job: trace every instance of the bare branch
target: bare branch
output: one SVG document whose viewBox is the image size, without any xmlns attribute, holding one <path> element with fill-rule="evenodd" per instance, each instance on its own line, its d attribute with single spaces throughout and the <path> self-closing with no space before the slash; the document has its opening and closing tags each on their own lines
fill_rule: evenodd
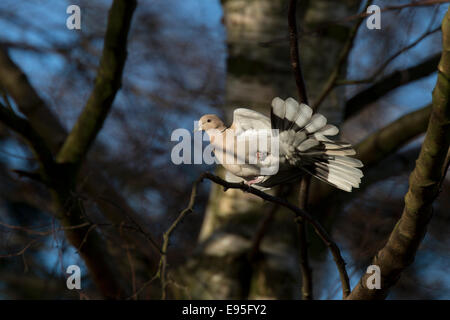
<svg viewBox="0 0 450 320">
<path fill-rule="evenodd" d="M 296 217 L 294 221 L 299 222 L 306 221 L 310 224 L 321 239 L 329 249 L 332 255 L 340 275 L 341 282 L 343 293 L 343 297 L 346 297 L 350 292 L 348 275 L 345 268 L 345 263 L 335 242 L 331 238 L 321 224 L 311 215 L 306 211 L 293 205 L 281 198 L 273 196 L 242 183 L 230 183 L 208 172 L 204 172 L 195 183 L 197 184 L 204 179 L 210 180 L 217 184 L 222 185 L 225 189 L 239 189 L 257 196 L 264 200 L 281 205 L 293 212 Z M 191 202 L 187 209 L 191 208 Z"/>
<path fill-rule="evenodd" d="M 370 135 L 361 142 L 355 146 L 358 158 L 364 163 L 366 167 L 372 166 L 389 155 L 409 141 L 413 138 L 425 132 L 431 112 L 431 104 L 418 110 L 405 115 L 386 126 L 378 130 Z"/>
<path fill-rule="evenodd" d="M 365 273 L 347 299 L 382 299 L 387 296 L 391 287 L 396 283 L 404 269 L 413 263 L 418 248 L 426 232 L 427 227 L 432 215 L 432 204 L 438 195 L 447 154 L 450 144 L 450 20 L 450 9 L 444 18 L 442 25 L 443 37 L 443 52 L 438 68 L 438 79 L 433 94 L 433 105 L 426 135 L 415 168 L 410 176 L 410 186 L 405 198 L 405 203 L 402 215 L 393 230 L 386 244 L 374 257 L 371 264 L 379 266 L 381 273 L 381 289 L 371 290 L 367 288 L 367 281 L 369 276 Z"/>
<path fill-rule="evenodd" d="M 27 118 L 32 126 L 42 137 L 49 145 L 53 152 L 63 141 L 65 134 L 65 130 L 54 113 L 52 113 L 45 103 L 36 92 L 29 82 L 26 75 L 23 72 L 12 60 L 9 56 L 5 48 L 0 48 L 0 85 L 15 101 L 19 109 Z"/>
<path fill-rule="evenodd" d="M 136 1 L 130 0 L 115 0 L 109 12 L 107 28 L 105 38 L 103 51 L 96 79 L 94 88 L 81 114 L 58 154 L 57 161 L 79 164 L 88 151 L 90 146 L 95 139 L 102 126 L 108 114 L 116 94 L 121 85 L 122 73 L 127 54 L 127 38 L 133 13 L 136 6 Z"/>
<path fill-rule="evenodd" d="M 0 85 L 15 101 L 19 109 L 27 118 L 30 125 L 44 140 L 53 154 L 57 154 L 62 144 L 67 136 L 67 132 L 58 119 L 58 118 L 45 103 L 42 98 L 38 95 L 19 66 L 12 60 L 4 48 L 0 48 Z M 86 170 L 94 172 L 93 176 L 84 187 L 89 194 L 96 198 L 101 194 L 106 194 L 108 198 L 115 199 L 115 203 L 118 203 L 123 210 L 119 212 L 112 210 L 111 206 L 104 201 L 98 202 L 98 205 L 103 213 L 113 224 L 118 226 L 123 220 L 123 215 L 124 211 L 128 216 L 133 216 L 133 219 L 139 221 L 139 215 L 128 205 L 127 201 L 111 184 L 107 183 L 104 177 L 99 173 L 92 169 L 89 163 L 85 166 Z"/>
<path fill-rule="evenodd" d="M 355 150 L 359 159 L 363 162 L 366 170 L 377 165 L 382 160 L 393 154 L 410 141 L 426 131 L 427 126 L 431 111 L 431 105 L 427 106 L 407 114 L 387 125 L 377 130 L 355 146 Z M 311 199 L 312 205 L 320 205 L 320 202 L 334 192 L 334 188 L 328 185 L 323 184 L 322 187 L 313 194 Z M 365 188 L 370 181 L 364 179 L 362 188 Z"/>
<path fill-rule="evenodd" d="M 291 65 L 294 74 L 300 102 L 308 105 L 308 101 L 306 87 L 303 76 L 301 66 L 298 47 L 298 35 L 296 17 L 296 12 L 297 0 L 292 0 L 289 2 L 288 17 L 289 37 L 290 43 L 290 55 Z M 303 299 L 308 300 L 312 299 L 312 270 L 309 265 L 307 248 L 308 246 L 305 227 L 302 220 L 300 218 L 298 222 L 299 244 L 300 248 L 300 264 L 302 275 L 302 291 Z M 301 181 L 299 205 L 301 209 L 306 209 L 310 179 L 307 175 Z"/>
<path fill-rule="evenodd" d="M 12 130 L 20 134 L 31 147 L 31 149 L 39 161 L 42 167 L 49 172 L 53 170 L 54 161 L 53 156 L 46 143 L 41 137 L 34 129 L 27 120 L 22 118 L 18 116 L 10 109 L 0 104 L 0 121 L 2 122 Z"/>
<path fill-rule="evenodd" d="M 201 175 L 194 183 L 192 189 L 188 206 L 182 211 L 180 213 L 178 216 L 163 235 L 163 243 L 161 251 L 162 251 L 161 257 L 158 270 L 156 275 L 160 277 L 162 290 L 162 300 L 166 299 L 167 295 L 167 280 L 166 276 L 167 270 L 167 252 L 170 240 L 170 236 L 176 228 L 184 219 L 187 215 L 193 211 L 193 207 L 195 203 L 195 198 L 197 195 L 198 184 L 204 179 Z"/>
<path fill-rule="evenodd" d="M 399 50 L 391 56 L 373 72 L 372 76 L 365 79 L 357 80 L 338 80 L 336 84 L 339 85 L 360 84 L 373 82 L 386 68 L 390 63 L 403 53 L 409 50 L 414 47 L 424 39 L 428 36 L 435 33 L 440 30 L 440 26 L 434 29 L 427 31 L 417 39 L 413 42 L 407 46 Z M 439 61 L 440 55 L 439 53 L 437 56 L 436 66 Z"/>
<path fill-rule="evenodd" d="M 369 104 L 374 102 L 391 91 L 403 85 L 417 80 L 427 76 L 437 71 L 437 66 L 442 53 L 439 53 L 434 55 L 417 65 L 404 69 L 396 71 L 384 77 L 369 87 L 359 92 L 347 101 L 344 112 L 344 119 L 347 119 L 356 114 Z M 351 80 L 348 82 L 341 82 L 341 84 L 352 84 Z M 365 79 L 364 82 L 372 79 Z"/>
<path fill-rule="evenodd" d="M 338 78 L 342 72 L 345 65 L 347 61 L 349 53 L 353 47 L 353 44 L 359 29 L 363 21 L 363 18 L 359 18 L 358 22 L 354 25 L 350 31 L 349 35 L 344 46 L 341 51 L 337 62 L 335 66 L 318 97 L 312 106 L 312 110 L 316 111 L 331 91 L 335 88 Z M 371 5 L 373 1 L 371 0 L 367 2 L 367 4 L 363 11 L 366 13 L 367 7 Z"/>
<path fill-rule="evenodd" d="M 298 35 L 296 19 L 296 12 L 297 0 L 290 0 L 289 4 L 288 15 L 289 38 L 290 44 L 290 52 L 291 66 L 293 70 L 298 91 L 299 98 L 299 102 L 303 103 L 308 104 L 308 100 L 306 90 L 306 86 L 304 80 L 299 56 L 298 41 Z"/>
<path fill-rule="evenodd" d="M 381 8 L 380 12 L 384 12 L 401 10 L 407 8 L 416 7 L 431 6 L 443 4 L 450 2 L 447 0 L 426 0 L 422 1 L 416 1 L 409 3 L 400 5 L 396 5 L 388 6 Z M 342 20 L 343 22 L 348 21 L 354 20 L 367 17 L 370 14 L 365 11 L 364 11 L 359 14 L 351 16 L 348 17 Z"/>
<path fill-rule="evenodd" d="M 82 206 L 73 195 L 72 191 L 76 182 L 75 170 L 82 160 L 92 142 L 100 129 L 107 114 L 120 84 L 123 67 L 126 56 L 126 41 L 132 15 L 136 5 L 136 1 L 115 0 L 110 10 L 104 44 L 104 48 L 94 89 L 90 98 L 76 125 L 66 140 L 56 159 L 60 164 L 56 168 L 45 167 L 47 163 L 53 164 L 53 159 L 50 152 L 41 153 L 46 150 L 43 140 L 38 138 L 26 120 L 16 117 L 5 109 L 1 109 L 2 118 L 28 139 L 33 144 L 39 144 L 35 147 L 38 157 L 42 158 L 45 173 L 51 177 L 52 186 L 51 190 L 55 206 L 59 211 L 57 217 L 65 230 L 66 235 L 71 244 L 79 251 L 101 292 L 108 298 L 119 298 L 123 293 L 122 284 L 101 237 L 95 229 L 95 224 L 78 229 L 67 229 L 72 226 L 83 224 L 86 218 Z M 36 108 L 36 103 L 43 104 L 43 103 L 24 77 L 11 62 L 6 61 L 12 72 L 22 79 L 21 85 L 11 84 L 7 81 L 5 88 L 9 83 L 12 90 L 17 90 L 17 99 L 21 101 L 24 88 L 34 93 L 34 99 L 22 102 L 31 108 Z M 9 59 L 7 55 L 0 55 L 0 63 L 2 58 Z M 26 110 L 32 114 L 32 110 Z M 46 126 L 50 124 L 43 122 Z"/>
</svg>

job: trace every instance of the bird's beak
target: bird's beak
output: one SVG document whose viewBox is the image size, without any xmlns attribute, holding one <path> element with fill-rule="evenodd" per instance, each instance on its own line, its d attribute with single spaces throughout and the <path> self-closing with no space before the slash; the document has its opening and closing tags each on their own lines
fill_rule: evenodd
<svg viewBox="0 0 450 320">
<path fill-rule="evenodd" d="M 203 125 L 201 121 L 198 121 L 197 126 L 198 127 L 194 128 L 194 132 L 202 131 L 203 129 L 202 127 Z"/>
</svg>

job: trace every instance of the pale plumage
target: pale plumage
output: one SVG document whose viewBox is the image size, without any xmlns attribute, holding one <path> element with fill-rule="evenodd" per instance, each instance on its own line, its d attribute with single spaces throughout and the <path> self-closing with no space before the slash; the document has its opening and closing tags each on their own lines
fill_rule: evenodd
<svg viewBox="0 0 450 320">
<path fill-rule="evenodd" d="M 239 181 L 239 177 L 249 184 L 261 188 L 269 188 L 279 184 L 293 181 L 299 179 L 305 172 L 340 189 L 350 192 L 354 188 L 358 188 L 364 173 L 358 168 L 363 167 L 362 161 L 348 156 L 355 155 L 355 151 L 350 144 L 334 141 L 328 137 L 338 135 L 339 130 L 336 126 L 327 124 L 327 120 L 322 114 L 314 114 L 311 108 L 304 104 L 300 104 L 293 98 L 283 100 L 278 97 L 272 100 L 271 118 L 252 110 L 241 108 L 234 110 L 233 123 L 228 129 L 216 115 L 204 115 L 199 122 L 199 129 L 207 132 L 214 147 L 216 156 L 220 162 L 231 175 L 227 173 L 227 180 Z M 277 128 L 279 148 L 275 149 L 271 143 L 264 146 L 252 140 L 260 131 L 270 131 Z M 269 133 L 268 141 L 275 142 L 276 135 Z M 271 174 L 270 169 L 275 167 L 278 169 Z M 240 163 L 236 163 L 238 156 L 242 158 Z"/>
</svg>

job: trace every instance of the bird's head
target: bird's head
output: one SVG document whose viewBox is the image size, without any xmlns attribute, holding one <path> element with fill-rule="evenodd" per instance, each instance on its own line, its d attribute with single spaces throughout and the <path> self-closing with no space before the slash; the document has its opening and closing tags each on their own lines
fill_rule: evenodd
<svg viewBox="0 0 450 320">
<path fill-rule="evenodd" d="M 219 117 L 213 114 L 207 114 L 202 116 L 198 122 L 198 127 L 195 131 L 203 131 L 218 130 L 222 131 L 226 128 L 224 124 L 220 119 Z"/>
</svg>

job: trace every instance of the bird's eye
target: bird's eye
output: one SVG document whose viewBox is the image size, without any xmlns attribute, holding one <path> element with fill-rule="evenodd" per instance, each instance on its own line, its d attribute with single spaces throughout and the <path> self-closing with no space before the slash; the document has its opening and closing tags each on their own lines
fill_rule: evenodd
<svg viewBox="0 0 450 320">
<path fill-rule="evenodd" d="M 207 122 L 211 122 L 211 119 L 208 119 Z"/>
</svg>

